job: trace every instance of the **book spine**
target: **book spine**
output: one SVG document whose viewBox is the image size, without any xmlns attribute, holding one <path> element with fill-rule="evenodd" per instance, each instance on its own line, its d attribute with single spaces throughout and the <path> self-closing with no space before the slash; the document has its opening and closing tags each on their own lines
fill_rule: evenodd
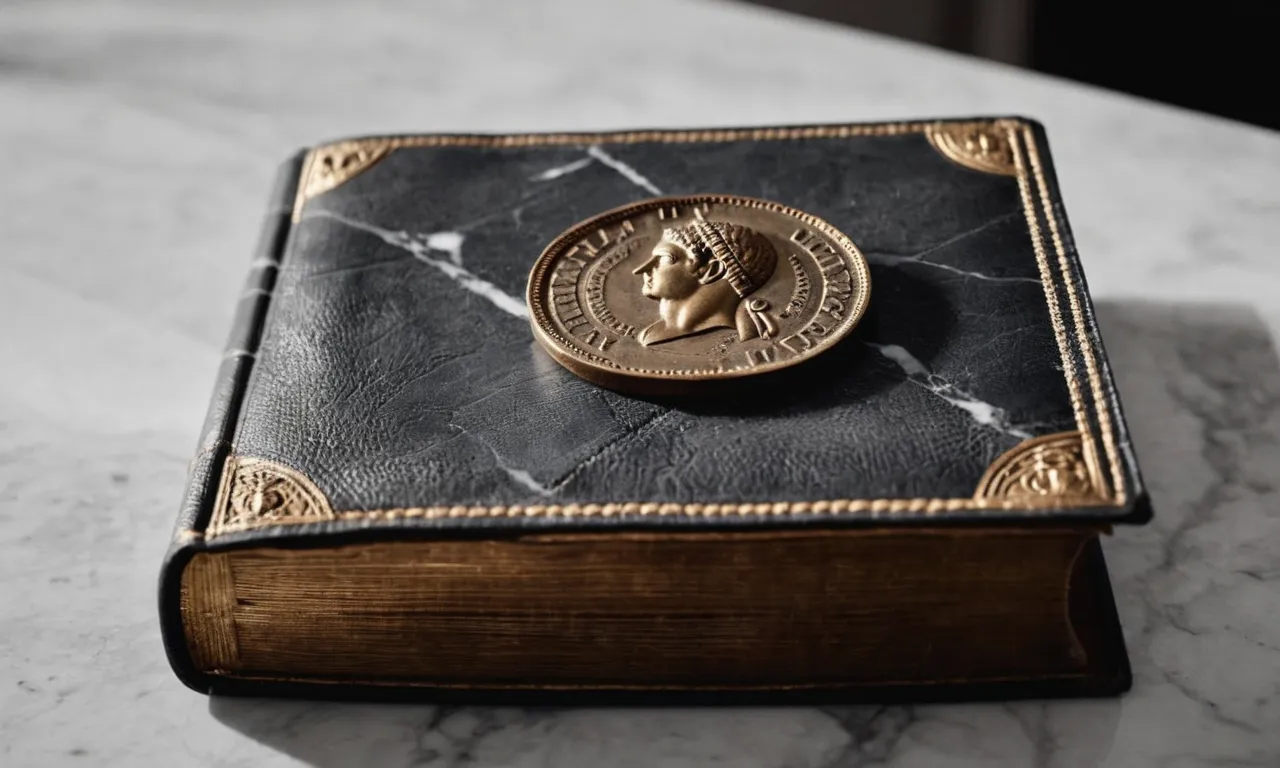
<svg viewBox="0 0 1280 768">
<path fill-rule="evenodd" d="M 222 468 L 231 449 L 242 400 L 247 387 L 280 265 L 291 233 L 292 210 L 306 152 L 300 152 L 281 165 L 277 172 L 244 290 L 240 296 L 231 331 L 226 344 L 196 453 L 188 472 L 187 483 L 169 552 L 162 566 L 160 582 L 160 612 L 162 635 L 169 660 L 180 678 L 195 689 L 207 689 L 203 676 L 192 666 L 183 630 L 180 603 L 181 573 L 193 554 L 203 548 L 204 530 L 210 518 L 221 481 Z"/>
<path fill-rule="evenodd" d="M 277 174 L 245 286 L 240 296 L 231 331 L 227 340 L 195 457 L 192 463 L 175 534 L 176 539 L 192 538 L 202 533 L 210 517 L 220 478 L 220 471 L 231 447 L 240 407 L 253 366 L 265 319 L 290 230 L 291 214 L 302 162 L 301 153 L 282 165 Z"/>
</svg>

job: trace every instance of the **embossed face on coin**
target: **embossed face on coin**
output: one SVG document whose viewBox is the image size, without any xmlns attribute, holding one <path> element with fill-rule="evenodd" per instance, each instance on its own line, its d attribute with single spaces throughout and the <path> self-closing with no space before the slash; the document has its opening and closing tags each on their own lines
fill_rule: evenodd
<svg viewBox="0 0 1280 768">
<path fill-rule="evenodd" d="M 659 393 L 697 389 L 697 382 L 735 378 L 787 367 L 821 353 L 850 331 L 865 311 L 871 285 L 866 262 L 849 238 L 821 219 L 777 203 L 733 196 L 704 195 L 646 200 L 604 213 L 573 227 L 550 244 L 537 261 L 530 276 L 527 299 L 535 335 L 557 361 L 590 381 L 626 391 Z"/>
<path fill-rule="evenodd" d="M 683 226 L 664 229 L 649 259 L 633 272 L 643 276 L 642 292 L 645 296 L 659 301 L 659 319 L 638 333 L 637 340 L 647 346 L 721 327 L 737 328 L 742 341 L 762 335 L 767 329 L 758 325 L 766 316 L 762 307 L 753 313 L 750 306 L 764 302 L 760 298 L 748 303 L 745 312 L 740 312 L 747 297 L 765 285 L 775 272 L 777 255 L 768 238 L 746 227 L 727 222 L 696 219 Z"/>
</svg>

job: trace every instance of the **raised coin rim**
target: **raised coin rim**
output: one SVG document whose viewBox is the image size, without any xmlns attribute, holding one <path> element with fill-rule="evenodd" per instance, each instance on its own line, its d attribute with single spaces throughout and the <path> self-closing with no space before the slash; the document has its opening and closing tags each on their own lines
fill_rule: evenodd
<svg viewBox="0 0 1280 768">
<path fill-rule="evenodd" d="M 617 384 L 619 378 L 653 381 L 715 381 L 748 377 L 790 367 L 817 357 L 842 340 L 861 320 L 869 304 L 871 285 L 869 266 L 863 254 L 848 236 L 823 219 L 790 206 L 763 199 L 728 194 L 701 194 L 650 198 L 610 209 L 581 221 L 559 235 L 542 251 L 531 270 L 526 289 L 526 302 L 534 335 L 556 361 L 577 375 L 599 384 Z M 820 231 L 843 247 L 849 255 L 850 268 L 857 285 L 857 302 L 837 329 L 825 337 L 819 350 L 813 354 L 735 370 L 702 369 L 694 370 L 673 370 L 643 369 L 624 366 L 572 344 L 556 333 L 541 302 L 544 292 L 541 285 L 549 267 L 565 249 L 598 229 L 635 214 L 670 205 L 696 205 L 701 203 L 732 205 L 763 209 L 790 216 Z"/>
</svg>

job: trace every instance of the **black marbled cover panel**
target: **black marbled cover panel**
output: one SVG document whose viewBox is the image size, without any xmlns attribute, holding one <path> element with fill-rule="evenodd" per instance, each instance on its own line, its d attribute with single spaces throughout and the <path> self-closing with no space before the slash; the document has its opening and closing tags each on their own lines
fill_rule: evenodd
<svg viewBox="0 0 1280 768">
<path fill-rule="evenodd" d="M 235 439 L 235 452 L 279 461 L 311 477 L 338 510 L 444 505 L 490 505 L 625 501 L 721 502 L 971 496 L 983 472 L 999 454 L 1032 436 L 1076 428 L 1016 179 L 969 170 L 946 159 L 921 134 L 834 139 L 481 148 L 404 148 L 308 204 L 285 252 Z M 532 262 L 551 239 L 582 218 L 656 194 L 726 193 L 771 199 L 823 217 L 850 236 L 873 265 L 870 311 L 854 334 L 818 360 L 796 368 L 774 385 L 706 401 L 650 401 L 602 390 L 563 370 L 538 348 L 530 332 L 522 295 Z"/>
</svg>

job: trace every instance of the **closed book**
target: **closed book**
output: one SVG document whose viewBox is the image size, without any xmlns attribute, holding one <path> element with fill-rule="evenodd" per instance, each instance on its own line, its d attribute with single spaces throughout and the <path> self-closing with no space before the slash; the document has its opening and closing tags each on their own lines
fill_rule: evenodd
<svg viewBox="0 0 1280 768">
<path fill-rule="evenodd" d="M 159 588 L 166 651 L 179 678 L 198 691 L 323 696 L 416 696 L 489 700 L 772 700 L 1112 695 L 1129 687 L 1129 667 L 1098 539 L 1118 523 L 1143 523 L 1151 515 L 1040 125 L 1020 117 L 875 124 L 574 134 L 381 136 L 337 141 L 301 152 L 281 167 L 218 378 Z M 774 373 L 721 383 L 714 389 L 632 394 L 574 375 L 537 341 L 525 293 L 543 248 L 584 219 L 650 197 L 721 194 L 774 202 L 818 217 L 846 235 L 869 265 L 870 301 L 855 328 L 819 355 Z M 604 233 L 582 259 L 609 258 Z"/>
</svg>

